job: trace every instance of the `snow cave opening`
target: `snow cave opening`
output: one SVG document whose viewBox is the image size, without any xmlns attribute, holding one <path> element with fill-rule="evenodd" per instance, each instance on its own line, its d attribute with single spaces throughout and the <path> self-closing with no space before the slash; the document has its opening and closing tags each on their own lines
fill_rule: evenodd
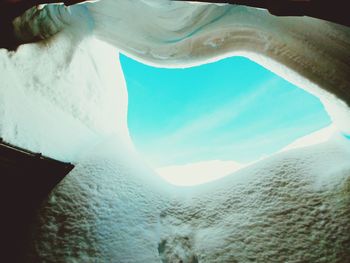
<svg viewBox="0 0 350 263">
<path fill-rule="evenodd" d="M 319 98 L 307 92 L 245 57 L 235 56 L 199 66 L 181 69 L 158 68 L 143 64 L 121 54 L 120 59 L 126 81 L 128 93 L 128 127 L 133 143 L 145 160 L 159 175 L 172 184 L 186 186 L 209 182 L 233 173 L 255 162 L 279 152 L 326 141 L 334 132 L 332 122 Z"/>
</svg>

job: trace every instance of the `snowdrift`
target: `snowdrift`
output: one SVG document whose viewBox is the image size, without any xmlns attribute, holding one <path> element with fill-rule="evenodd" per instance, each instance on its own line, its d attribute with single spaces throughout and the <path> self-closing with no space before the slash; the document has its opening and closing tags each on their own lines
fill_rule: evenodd
<svg viewBox="0 0 350 263">
<path fill-rule="evenodd" d="M 15 53 L 0 49 L 1 86 L 0 91 L 0 136 L 9 142 L 58 159 L 74 162 L 77 166 L 56 188 L 43 204 L 34 226 L 33 236 L 26 262 L 253 262 L 350 262 L 350 191 L 350 142 L 339 134 L 349 132 L 349 67 L 350 37 L 348 28 L 311 18 L 276 18 L 261 10 L 235 6 L 198 5 L 157 0 L 137 1 L 106 0 L 68 8 L 53 5 L 31 10 L 16 21 L 18 35 L 27 41 L 38 37 L 45 40 L 35 44 L 22 45 Z M 117 49 L 148 63 L 161 66 L 184 67 L 235 54 L 244 54 L 319 97 L 324 102 L 338 129 L 338 134 L 325 143 L 278 154 L 270 158 L 215 182 L 196 187 L 175 187 L 162 180 L 143 164 L 133 149 L 127 130 L 127 93 L 122 72 L 117 57 Z"/>
<path fill-rule="evenodd" d="M 35 262 L 54 262 L 59 259 L 65 262 L 228 262 L 347 262 L 350 257 L 350 227 L 349 223 L 350 213 L 349 185 L 350 181 L 350 143 L 341 137 L 335 137 L 331 141 L 318 145 L 279 154 L 217 181 L 195 187 L 174 187 L 168 184 L 146 167 L 115 138 L 108 139 L 90 152 L 52 193 L 46 203 L 40 215 L 31 260 Z"/>
</svg>

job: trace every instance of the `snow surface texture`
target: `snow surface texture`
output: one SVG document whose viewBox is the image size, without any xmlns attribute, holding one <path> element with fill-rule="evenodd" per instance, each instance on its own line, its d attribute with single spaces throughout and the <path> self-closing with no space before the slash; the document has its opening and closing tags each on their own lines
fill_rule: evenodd
<svg viewBox="0 0 350 263">
<path fill-rule="evenodd" d="M 129 158 L 127 149 L 123 148 L 121 143 L 114 139 L 107 140 L 92 151 L 65 179 L 50 196 L 39 217 L 39 226 L 36 234 L 35 253 L 32 257 L 32 262 L 109 262 L 292 262 L 348 262 L 350 258 L 350 162 L 350 144 L 343 139 L 335 138 L 330 142 L 301 150 L 287 152 L 258 163 L 230 176 L 212 183 L 190 188 L 171 188 L 158 177 L 138 163 L 135 158 Z"/>
<path fill-rule="evenodd" d="M 84 38 L 85 32 L 73 30 L 66 30 L 64 33 L 45 42 L 33 45 L 23 45 L 15 52 L 0 51 L 0 66 L 1 78 L 0 101 L 0 136 L 6 141 L 25 148 L 65 161 L 75 162 L 80 158 L 80 154 L 100 140 L 105 136 L 113 134 L 129 142 L 129 137 L 126 124 L 127 96 L 122 70 L 118 60 L 118 55 L 114 48 L 90 37 Z"/>
<path fill-rule="evenodd" d="M 172 66 L 189 66 L 240 52 L 288 78 L 321 98 L 341 131 L 348 131 L 350 120 L 348 106 L 335 98 L 334 94 L 349 104 L 349 32 L 347 28 L 309 18 L 289 19 L 275 18 L 260 10 L 238 7 L 196 5 L 163 1 L 130 1 L 106 0 L 97 3 L 66 8 L 62 6 L 45 6 L 48 15 L 38 15 L 17 19 L 19 33 L 26 40 L 44 38 L 40 43 L 21 46 L 15 53 L 0 49 L 1 86 L 0 93 L 0 136 L 12 143 L 63 160 L 75 162 L 76 167 L 52 192 L 43 205 L 34 228 L 30 252 L 24 262 L 118 262 L 123 263 L 152 262 L 219 262 L 350 262 L 350 142 L 338 133 L 325 143 L 277 154 L 220 180 L 195 187 L 175 187 L 164 181 L 142 163 L 133 149 L 127 130 L 127 92 L 115 48 L 96 39 L 94 35 L 135 57 L 153 64 Z"/>
</svg>

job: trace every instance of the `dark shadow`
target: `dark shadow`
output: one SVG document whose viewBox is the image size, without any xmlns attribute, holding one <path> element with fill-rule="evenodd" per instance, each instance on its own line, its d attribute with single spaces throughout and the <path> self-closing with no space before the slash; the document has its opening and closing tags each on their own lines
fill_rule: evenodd
<svg viewBox="0 0 350 263">
<path fill-rule="evenodd" d="M 0 167 L 1 185 L 0 189 L 1 220 L 0 241 L 1 245 L 0 262 L 27 262 L 24 257 L 28 244 L 30 244 L 30 230 L 37 210 L 51 191 L 74 167 L 72 164 L 64 163 L 18 148 L 0 141 Z"/>
<path fill-rule="evenodd" d="M 67 6 L 72 5 L 78 3 L 84 2 L 87 0 L 61 0 L 63 1 L 57 0 L 0 0 L 0 48 L 5 48 L 9 50 L 15 50 L 21 43 L 14 37 L 12 21 L 17 17 L 23 14 L 27 10 L 37 5 L 48 3 L 57 3 L 62 2 Z"/>
</svg>

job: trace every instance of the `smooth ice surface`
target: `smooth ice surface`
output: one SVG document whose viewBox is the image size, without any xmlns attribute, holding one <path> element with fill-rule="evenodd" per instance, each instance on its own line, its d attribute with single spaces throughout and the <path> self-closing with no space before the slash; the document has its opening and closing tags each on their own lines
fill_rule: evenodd
<svg viewBox="0 0 350 263">
<path fill-rule="evenodd" d="M 349 126 L 348 107 L 333 96 L 348 103 L 349 71 L 348 60 L 350 38 L 348 29 L 313 19 L 277 19 L 259 10 L 238 7 L 198 6 L 187 4 L 173 4 L 167 1 L 129 1 L 105 0 L 88 6 L 92 17 L 84 5 L 68 9 L 62 6 L 46 16 L 27 17 L 29 35 L 46 28 L 48 33 L 61 32 L 43 42 L 22 46 L 15 52 L 0 50 L 1 63 L 0 134 L 7 141 L 56 158 L 75 161 L 76 167 L 52 192 L 38 213 L 29 254 L 23 262 L 185 262 L 231 263 L 236 262 L 348 262 L 350 258 L 350 197 L 349 189 L 350 159 L 349 140 L 339 134 L 339 128 L 344 134 Z M 116 49 L 96 39 L 94 35 L 150 63 L 183 66 L 205 62 L 241 49 L 257 61 L 270 66 L 281 75 L 330 102 L 327 109 L 335 122 L 336 134 L 325 143 L 278 154 L 215 182 L 195 187 L 174 187 L 163 180 L 141 162 L 132 148 L 126 124 L 127 94 L 122 72 L 116 58 Z M 85 16 L 77 16 L 77 8 L 83 8 Z M 93 31 L 91 21 L 96 23 Z"/>
</svg>

